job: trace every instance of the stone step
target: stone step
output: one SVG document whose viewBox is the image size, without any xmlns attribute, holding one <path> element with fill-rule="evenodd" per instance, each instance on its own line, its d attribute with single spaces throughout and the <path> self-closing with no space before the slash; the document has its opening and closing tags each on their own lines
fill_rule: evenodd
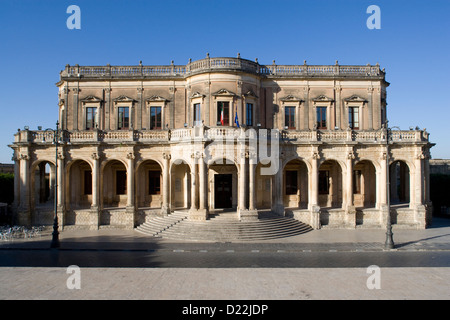
<svg viewBox="0 0 450 320">
<path fill-rule="evenodd" d="M 271 215 L 267 215 L 259 220 L 242 222 L 237 219 L 237 214 L 229 213 L 212 215 L 209 220 L 203 221 L 195 221 L 189 220 L 186 212 L 175 212 L 165 217 L 157 217 L 150 220 L 137 227 L 135 230 L 141 233 L 157 237 L 178 240 L 224 241 L 241 240 L 259 240 L 280 238 L 298 235 L 313 230 L 310 226 L 292 218 Z"/>
</svg>

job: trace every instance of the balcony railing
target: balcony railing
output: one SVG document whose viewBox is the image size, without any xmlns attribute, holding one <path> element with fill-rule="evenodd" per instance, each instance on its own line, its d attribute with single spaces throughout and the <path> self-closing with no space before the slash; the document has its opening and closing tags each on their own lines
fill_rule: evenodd
<svg viewBox="0 0 450 320">
<path fill-rule="evenodd" d="M 138 78 L 169 77 L 183 78 L 195 74 L 206 72 L 213 72 L 230 71 L 251 73 L 266 77 L 278 76 L 313 77 L 384 77 L 385 73 L 380 68 L 378 64 L 374 66 L 368 65 L 364 66 L 328 65 L 261 65 L 257 62 L 239 58 L 208 58 L 203 59 L 191 62 L 185 65 L 145 66 L 141 64 L 137 66 L 81 66 L 77 65 L 73 66 L 67 65 L 65 69 L 61 71 L 60 75 L 62 79 L 77 78 L 98 78 L 102 79 L 109 78 Z"/>
<path fill-rule="evenodd" d="M 129 142 L 154 143 L 187 142 L 199 139 L 228 141 L 234 139 L 239 139 L 260 138 L 267 139 L 269 130 L 259 129 L 259 130 L 230 127 L 200 127 L 184 128 L 169 130 L 127 130 L 105 131 L 97 130 L 75 131 L 61 131 L 61 139 L 72 144 L 80 144 L 98 142 L 114 143 Z M 385 143 L 387 138 L 394 143 L 407 143 L 429 142 L 429 134 L 424 130 L 391 130 L 389 136 L 386 130 L 380 130 L 363 131 L 345 130 L 331 130 L 327 131 L 317 130 L 275 130 L 271 132 L 271 138 L 278 138 L 283 143 L 311 143 L 319 141 L 323 142 L 334 143 L 353 141 L 363 143 Z M 15 133 L 15 143 L 28 143 L 49 144 L 53 143 L 53 131 L 41 131 L 23 130 Z"/>
</svg>

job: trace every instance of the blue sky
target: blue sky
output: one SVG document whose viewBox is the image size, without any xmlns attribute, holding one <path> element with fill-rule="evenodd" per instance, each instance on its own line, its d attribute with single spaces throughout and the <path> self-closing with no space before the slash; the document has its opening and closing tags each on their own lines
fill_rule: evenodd
<svg viewBox="0 0 450 320">
<path fill-rule="evenodd" d="M 212 57 L 228 56 L 235 57 L 239 51 L 242 58 L 253 60 L 257 57 L 261 64 L 271 64 L 275 58 L 277 64 L 303 64 L 304 59 L 310 64 L 334 64 L 336 59 L 341 64 L 380 64 L 387 72 L 386 80 L 392 84 L 388 88 L 388 114 L 390 126 L 427 128 L 431 139 L 436 145 L 432 150 L 432 158 L 450 158 L 449 120 L 450 110 L 450 0 L 417 1 L 345 0 L 276 1 L 254 0 L 171 0 L 159 1 L 91 0 L 87 1 L 75 0 L 0 0 L 0 37 L 2 45 L 0 52 L 0 106 L 3 115 L 0 119 L 0 163 L 12 163 L 12 149 L 8 148 L 17 129 L 28 125 L 30 129 L 54 127 L 57 119 L 57 89 L 55 84 L 59 79 L 59 73 L 66 64 L 95 65 L 136 65 L 141 60 L 147 65 L 183 64 L 190 59 L 203 59 L 208 51 Z M 81 12 L 81 30 L 69 30 L 66 25 L 68 5 L 79 5 Z M 367 29 L 366 22 L 370 15 L 366 13 L 367 7 L 373 4 L 379 6 L 381 11 L 381 30 Z"/>
</svg>

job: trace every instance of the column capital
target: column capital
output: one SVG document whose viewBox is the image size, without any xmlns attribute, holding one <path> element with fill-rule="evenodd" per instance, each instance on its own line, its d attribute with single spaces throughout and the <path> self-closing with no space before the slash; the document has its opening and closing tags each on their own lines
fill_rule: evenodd
<svg viewBox="0 0 450 320">
<path fill-rule="evenodd" d="M 100 158 L 99 154 L 96 152 L 95 152 L 91 154 L 91 158 L 94 160 L 99 160 Z"/>
<path fill-rule="evenodd" d="M 126 155 L 127 160 L 128 159 L 131 160 L 135 159 L 135 157 L 134 153 L 130 152 Z"/>
<path fill-rule="evenodd" d="M 169 153 L 163 153 L 163 159 L 168 160 L 172 159 L 171 158 L 171 154 Z"/>
</svg>

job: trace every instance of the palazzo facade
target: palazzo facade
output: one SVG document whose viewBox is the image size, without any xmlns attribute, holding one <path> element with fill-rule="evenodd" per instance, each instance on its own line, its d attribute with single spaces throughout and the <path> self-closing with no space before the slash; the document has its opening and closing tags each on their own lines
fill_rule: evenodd
<svg viewBox="0 0 450 320">
<path fill-rule="evenodd" d="M 59 130 L 18 130 L 12 147 L 14 151 L 15 193 L 14 209 L 17 223 L 27 225 L 52 224 L 54 203 L 57 208 L 60 228 L 82 228 L 95 229 L 107 227 L 133 228 L 156 216 L 169 214 L 176 209 L 187 210 L 191 220 L 204 220 L 217 210 L 231 210 L 241 221 L 258 219 L 258 212 L 269 210 L 277 214 L 290 216 L 316 228 L 327 227 L 385 227 L 389 207 L 393 225 L 424 229 L 431 221 L 429 174 L 430 144 L 427 131 L 414 128 L 404 131 L 387 127 L 386 73 L 377 65 L 301 65 L 266 65 L 240 58 L 205 58 L 182 65 L 146 66 L 141 64 L 134 66 L 67 66 L 59 73 Z"/>
</svg>

